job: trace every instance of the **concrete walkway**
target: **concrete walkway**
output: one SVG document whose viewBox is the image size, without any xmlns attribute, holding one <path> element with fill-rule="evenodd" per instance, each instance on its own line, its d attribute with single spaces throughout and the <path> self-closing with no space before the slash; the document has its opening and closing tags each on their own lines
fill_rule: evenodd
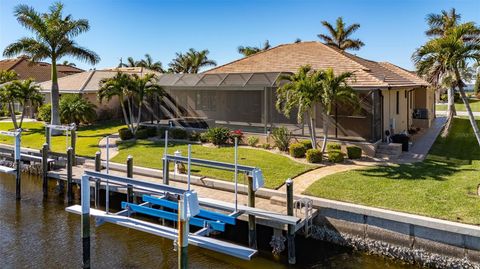
<svg viewBox="0 0 480 269">
<path fill-rule="evenodd" d="M 406 163 L 419 162 L 424 160 L 433 144 L 443 128 L 446 122 L 446 117 L 437 117 L 433 122 L 432 126 L 427 130 L 427 132 L 417 139 L 411 148 L 409 152 L 404 152 L 397 161 L 396 159 L 394 163 Z"/>
<path fill-rule="evenodd" d="M 120 140 L 118 133 L 110 135 L 109 142 L 109 158 L 110 160 L 118 154 L 118 148 L 116 144 L 116 142 Z M 102 160 L 106 160 L 107 154 L 107 147 L 106 149 L 107 141 L 107 137 L 105 137 L 100 140 L 99 145 Z"/>
</svg>

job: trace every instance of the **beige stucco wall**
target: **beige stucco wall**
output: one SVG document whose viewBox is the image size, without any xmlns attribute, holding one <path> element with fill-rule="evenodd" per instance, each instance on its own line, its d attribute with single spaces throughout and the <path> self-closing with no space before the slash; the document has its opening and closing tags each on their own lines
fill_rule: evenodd
<svg viewBox="0 0 480 269">
<path fill-rule="evenodd" d="M 384 126 L 384 130 L 388 130 L 393 129 L 393 133 L 399 133 L 404 131 L 408 129 L 410 123 L 411 125 L 411 111 L 408 105 L 407 98 L 408 93 L 407 93 L 409 89 L 402 89 L 398 90 L 396 89 L 394 90 L 386 90 L 382 91 L 384 104 L 383 105 L 384 109 L 383 110 L 384 114 L 383 116 Z M 398 91 L 399 105 L 398 115 L 397 113 L 396 100 Z M 393 126 L 391 126 L 391 122 Z"/>
</svg>

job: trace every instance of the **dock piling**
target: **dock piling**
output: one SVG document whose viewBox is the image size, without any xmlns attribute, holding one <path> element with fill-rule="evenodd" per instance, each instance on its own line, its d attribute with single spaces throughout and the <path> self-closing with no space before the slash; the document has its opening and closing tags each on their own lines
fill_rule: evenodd
<svg viewBox="0 0 480 269">
<path fill-rule="evenodd" d="M 72 173 L 74 159 L 73 148 L 71 147 L 70 146 L 67 150 L 67 202 L 70 204 L 73 200 L 73 171 Z"/>
<path fill-rule="evenodd" d="M 76 131 L 77 130 L 73 129 L 71 131 L 71 141 L 70 145 L 72 149 L 72 157 L 73 155 L 72 164 L 75 165 L 76 165 L 76 140 L 77 136 Z"/>
<path fill-rule="evenodd" d="M 100 179 L 96 179 L 95 182 L 95 208 L 99 208 L 100 204 Z M 101 172 L 102 168 L 101 159 L 101 152 L 99 151 L 97 151 L 95 155 L 95 171 L 97 172 Z"/>
<path fill-rule="evenodd" d="M 49 168 L 48 159 L 48 144 L 46 143 L 44 143 L 42 149 L 42 173 L 43 189 L 43 193 L 44 197 L 47 197 L 48 195 L 48 172 Z"/>
<path fill-rule="evenodd" d="M 51 139 L 50 133 L 50 129 L 51 128 L 47 127 L 45 129 L 45 144 L 47 144 L 47 148 L 50 149 L 50 141 L 51 143 L 50 139 Z"/>
<path fill-rule="evenodd" d="M 90 191 L 89 176 L 83 175 L 81 182 L 81 203 L 82 213 L 81 217 L 82 249 L 82 268 L 90 268 Z"/>
<path fill-rule="evenodd" d="M 178 269 L 188 269 L 188 252 L 187 254 L 188 246 L 188 241 L 189 227 L 188 222 L 186 216 L 186 207 L 185 200 L 182 198 L 178 200 L 178 238 L 177 242 L 178 246 L 177 248 L 178 254 Z"/>
<path fill-rule="evenodd" d="M 257 249 L 257 245 L 256 226 L 256 218 L 255 216 L 250 214 L 248 217 L 249 240 L 249 247 L 255 249 Z M 248 177 L 248 206 L 254 208 L 255 206 L 255 192 L 253 188 L 253 178 L 250 174 Z"/>
<path fill-rule="evenodd" d="M 15 159 L 16 179 L 16 199 L 19 200 L 21 199 L 21 132 L 19 132 L 15 134 L 15 150 L 14 154 Z"/>
<path fill-rule="evenodd" d="M 290 224 L 291 225 L 288 225 L 287 237 L 288 251 L 288 263 L 291 264 L 295 264 L 296 262 L 295 245 L 295 226 Z M 290 178 L 286 180 L 287 200 L 287 215 L 292 216 L 293 216 L 294 211 L 293 190 L 293 182 Z"/>
<path fill-rule="evenodd" d="M 127 158 L 127 177 L 129 178 L 133 178 L 133 158 L 130 154 Z M 127 184 L 127 201 L 128 203 L 132 203 L 134 198 L 133 193 L 133 187 L 131 184 Z"/>
<path fill-rule="evenodd" d="M 97 151 L 95 155 L 95 171 L 97 172 L 101 172 L 102 167 L 100 166 L 102 166 L 101 161 L 101 152 L 99 151 Z"/>
</svg>

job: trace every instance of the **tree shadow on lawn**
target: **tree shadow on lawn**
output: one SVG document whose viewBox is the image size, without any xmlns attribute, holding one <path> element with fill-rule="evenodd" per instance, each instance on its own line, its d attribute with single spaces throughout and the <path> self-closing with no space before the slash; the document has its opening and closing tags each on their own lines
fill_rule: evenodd
<svg viewBox="0 0 480 269">
<path fill-rule="evenodd" d="M 447 178 L 455 173 L 460 171 L 455 163 L 440 162 L 431 159 L 427 159 L 421 162 L 410 164 L 404 164 L 385 166 L 380 166 L 373 168 L 364 170 L 360 172 L 363 176 L 371 177 L 375 177 L 399 180 L 425 180 L 429 179 L 438 180 L 446 180 Z M 467 169 L 460 169 L 464 171 Z"/>
</svg>

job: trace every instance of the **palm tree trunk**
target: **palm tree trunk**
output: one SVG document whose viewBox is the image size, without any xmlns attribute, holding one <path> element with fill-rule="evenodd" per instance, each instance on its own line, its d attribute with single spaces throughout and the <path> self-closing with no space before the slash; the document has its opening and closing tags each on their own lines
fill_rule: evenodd
<svg viewBox="0 0 480 269">
<path fill-rule="evenodd" d="M 316 125 L 315 114 L 315 110 L 313 107 L 309 113 L 309 119 L 310 123 L 309 125 L 311 138 L 312 148 L 315 149 L 317 148 L 316 133 Z"/>
<path fill-rule="evenodd" d="M 454 99 L 454 87 L 452 87 L 447 90 L 448 99 L 447 112 L 447 121 L 444 127 L 442 132 L 441 137 L 447 137 L 450 131 L 452 125 L 453 119 L 457 114 L 456 111 Z"/>
<path fill-rule="evenodd" d="M 52 56 L 51 71 L 51 78 L 52 82 L 51 89 L 51 124 L 56 125 L 60 125 L 59 106 L 59 95 L 58 78 L 57 71 L 56 58 Z M 56 130 L 51 130 L 51 134 L 53 135 L 57 135 L 63 132 Z"/>
<path fill-rule="evenodd" d="M 467 97 L 464 91 L 463 86 L 461 81 L 461 77 L 458 68 L 456 68 L 455 71 L 456 78 L 458 82 L 458 85 L 461 97 L 466 108 L 469 119 L 471 124 L 474 131 L 475 136 L 480 147 L 480 131 L 472 111 Z"/>
<path fill-rule="evenodd" d="M 9 102 L 8 104 L 12 120 L 13 125 L 15 130 L 18 129 L 18 125 L 16 120 L 15 109 L 14 111 L 14 106 L 13 102 Z"/>
<path fill-rule="evenodd" d="M 129 127 L 134 135 L 136 131 L 135 128 L 134 123 L 135 121 L 133 117 L 132 110 L 133 110 L 132 103 L 130 100 L 130 97 L 127 97 L 128 114 L 129 116 Z"/>
<path fill-rule="evenodd" d="M 325 151 L 327 146 L 328 135 L 329 129 L 329 117 L 325 111 L 322 111 L 323 119 L 323 127 L 324 137 L 322 145 L 322 155 Z"/>
<path fill-rule="evenodd" d="M 24 105 L 22 106 L 22 110 L 19 126 L 19 128 L 22 128 L 23 121 L 25 113 L 26 113 L 26 105 Z M 26 104 L 26 102 L 23 103 Z"/>
<path fill-rule="evenodd" d="M 125 107 L 123 100 L 120 100 L 120 105 L 122 109 L 122 113 L 124 117 L 125 123 L 130 130 L 131 132 L 132 130 L 130 128 L 130 126 L 127 115 Z"/>
<path fill-rule="evenodd" d="M 141 121 L 142 104 L 142 102 L 141 100 L 138 106 L 138 117 L 136 123 L 136 127 L 138 130 L 139 126 L 139 125 Z"/>
</svg>

